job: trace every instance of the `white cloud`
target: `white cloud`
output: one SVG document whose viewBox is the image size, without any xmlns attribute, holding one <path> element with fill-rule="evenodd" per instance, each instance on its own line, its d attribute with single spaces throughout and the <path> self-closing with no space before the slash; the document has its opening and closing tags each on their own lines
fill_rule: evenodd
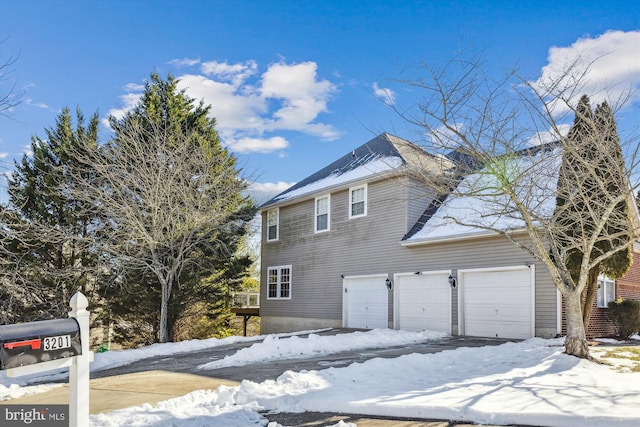
<svg viewBox="0 0 640 427">
<path fill-rule="evenodd" d="M 30 144 L 23 146 L 23 154 L 29 157 L 32 157 L 33 155 L 33 153 L 32 148 Z"/>
<path fill-rule="evenodd" d="M 194 66 L 199 64 L 200 62 L 200 58 L 190 58 L 184 57 L 186 58 L 178 59 L 174 59 L 170 61 L 168 61 L 168 64 L 175 66 L 179 68 L 186 66 Z"/>
<path fill-rule="evenodd" d="M 383 88 L 379 86 L 377 82 L 374 82 L 372 86 L 374 91 L 374 96 L 375 96 L 384 102 L 389 105 L 395 105 L 395 94 L 392 89 L 387 88 Z"/>
<path fill-rule="evenodd" d="M 253 138 L 242 138 L 236 141 L 229 143 L 228 146 L 234 151 L 240 153 L 253 152 L 266 153 L 286 149 L 289 145 L 287 140 L 279 136 L 275 136 L 267 139 Z"/>
<path fill-rule="evenodd" d="M 261 115 L 267 111 L 265 100 L 260 96 L 247 88 L 233 83 L 217 81 L 201 75 L 188 74 L 180 77 L 179 89 L 185 89 L 187 95 L 197 100 L 201 99 L 212 106 L 212 113 L 217 122 L 217 127 L 222 136 L 235 134 L 237 131 L 241 131 L 259 134 L 263 131 L 263 119 Z"/>
<path fill-rule="evenodd" d="M 212 61 L 203 63 L 201 69 L 203 73 L 209 76 L 214 76 L 224 81 L 232 82 L 235 87 L 239 87 L 245 80 L 257 72 L 257 62 L 250 60 L 243 64 L 233 64 L 229 65 L 226 61 L 222 62 Z"/>
<path fill-rule="evenodd" d="M 295 182 L 287 183 L 288 182 L 266 183 L 261 183 L 255 182 L 250 184 L 247 191 L 252 197 L 255 202 L 259 205 L 269 200 L 278 194 L 292 186 L 295 185 Z"/>
<path fill-rule="evenodd" d="M 572 125 L 567 123 L 567 124 L 557 124 L 557 130 L 550 130 L 542 132 L 538 132 L 531 137 L 528 141 L 528 145 L 535 146 L 556 141 L 558 141 L 561 136 L 566 136 Z"/>
<path fill-rule="evenodd" d="M 281 101 L 281 107 L 272 114 L 273 119 L 268 121 L 266 128 L 270 130 L 278 130 L 283 129 L 299 131 L 330 140 L 338 137 L 339 133 L 331 125 L 313 123 L 319 114 L 328 111 L 327 104 L 332 94 L 337 90 L 334 84 L 326 80 L 317 80 L 317 64 L 313 62 L 306 62 L 292 65 L 282 63 L 272 64 L 262 76 L 261 93 L 263 97 Z"/>
<path fill-rule="evenodd" d="M 121 119 L 130 111 L 136 106 L 142 94 L 140 93 L 128 93 L 120 96 L 123 106 L 120 108 L 114 109 L 110 109 L 108 112 L 107 117 L 103 118 L 101 122 L 105 127 L 110 128 L 109 122 L 108 118 L 112 116 L 117 119 Z M 136 85 L 126 85 L 134 87 Z"/>
<path fill-rule="evenodd" d="M 0 152 L 0 159 L 4 159 L 8 157 L 9 155 L 9 153 L 5 152 Z"/>
<path fill-rule="evenodd" d="M 211 113 L 215 120 L 222 142 L 233 150 L 240 153 L 255 152 L 267 153 L 286 149 L 289 144 L 283 137 L 267 135 L 282 131 L 295 131 L 329 140 L 336 139 L 340 133 L 332 125 L 318 121 L 318 115 L 329 111 L 327 105 L 337 88 L 331 81 L 319 79 L 317 72 L 317 64 L 311 61 L 295 64 L 280 62 L 270 65 L 264 73 L 260 73 L 256 61 L 250 60 L 242 63 L 232 63 L 213 61 L 201 62 L 200 73 L 179 75 L 178 89 L 185 90 L 186 95 L 211 106 Z M 130 84 L 126 86 L 128 93 L 121 96 L 122 108 L 111 109 L 108 114 L 120 119 L 136 105 L 140 98 L 141 85 Z M 104 119 L 102 124 L 109 125 Z"/>
<path fill-rule="evenodd" d="M 640 62 L 639 58 L 640 46 L 640 31 L 610 31 L 594 38 L 585 37 L 566 47 L 553 47 L 549 49 L 548 64 L 542 68 L 540 78 L 532 84 L 537 88 L 548 87 L 551 82 L 561 82 L 561 86 L 572 89 L 573 93 L 567 93 L 570 105 L 575 106 L 580 96 L 584 94 L 588 95 L 593 105 L 606 100 L 614 107 L 623 107 L 640 100 Z M 587 70 L 580 85 L 576 88 L 576 74 L 566 75 L 571 70 L 576 71 Z M 554 108 L 554 113 L 560 114 L 568 111 L 569 106 L 557 104 Z"/>
<path fill-rule="evenodd" d="M 49 107 L 47 104 L 38 102 L 34 102 L 31 98 L 26 98 L 24 101 L 26 105 L 32 106 L 43 109 L 49 109 Z"/>
<path fill-rule="evenodd" d="M 144 84 L 141 84 L 129 83 L 123 88 L 128 92 L 141 92 L 143 91 L 145 87 Z"/>
</svg>

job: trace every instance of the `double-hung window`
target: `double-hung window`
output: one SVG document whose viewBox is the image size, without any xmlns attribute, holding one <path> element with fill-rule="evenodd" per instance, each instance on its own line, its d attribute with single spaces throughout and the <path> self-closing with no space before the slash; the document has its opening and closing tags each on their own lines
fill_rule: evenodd
<svg viewBox="0 0 640 427">
<path fill-rule="evenodd" d="M 367 188 L 366 183 L 365 185 L 349 188 L 349 218 L 355 218 L 367 215 Z"/>
<path fill-rule="evenodd" d="M 597 307 L 604 308 L 608 308 L 608 303 L 615 300 L 615 281 L 605 277 L 601 276 L 598 278 L 597 295 Z"/>
<path fill-rule="evenodd" d="M 279 239 L 279 209 L 275 208 L 267 211 L 267 241 L 274 241 Z"/>
<path fill-rule="evenodd" d="M 268 284 L 267 295 L 268 299 L 291 299 L 291 265 L 285 266 L 269 267 L 267 273 L 267 280 Z"/>
<path fill-rule="evenodd" d="M 329 231 L 330 227 L 330 195 L 318 197 L 315 200 L 315 233 Z"/>
</svg>

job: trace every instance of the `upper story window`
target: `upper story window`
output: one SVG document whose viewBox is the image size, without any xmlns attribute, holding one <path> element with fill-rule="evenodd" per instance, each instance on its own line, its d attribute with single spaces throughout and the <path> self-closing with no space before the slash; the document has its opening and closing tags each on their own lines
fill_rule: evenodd
<svg viewBox="0 0 640 427">
<path fill-rule="evenodd" d="M 279 239 L 279 209 L 275 208 L 267 211 L 267 241 L 274 241 Z"/>
<path fill-rule="evenodd" d="M 269 267 L 267 273 L 267 299 L 291 299 L 291 265 L 285 266 Z"/>
<path fill-rule="evenodd" d="M 319 232 L 328 231 L 330 226 L 330 195 L 315 198 L 315 232 Z"/>
<path fill-rule="evenodd" d="M 608 308 L 608 303 L 615 300 L 615 281 L 605 277 L 601 276 L 598 278 L 597 295 L 597 307 L 604 308 Z"/>
<path fill-rule="evenodd" d="M 367 214 L 367 184 L 357 187 L 353 187 L 349 189 L 349 199 L 350 203 L 349 212 L 349 218 L 354 218 L 368 215 Z"/>
</svg>

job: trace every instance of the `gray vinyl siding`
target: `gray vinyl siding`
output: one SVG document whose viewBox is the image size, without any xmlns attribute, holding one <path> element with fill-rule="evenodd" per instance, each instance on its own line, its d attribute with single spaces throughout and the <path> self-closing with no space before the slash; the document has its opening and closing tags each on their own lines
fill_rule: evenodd
<svg viewBox="0 0 640 427">
<path fill-rule="evenodd" d="M 435 195 L 435 191 L 426 189 L 424 184 L 413 180 L 408 180 L 407 188 L 405 190 L 407 197 L 406 201 L 407 207 L 406 228 L 405 233 L 409 231 L 420 218 L 427 208 Z"/>
<path fill-rule="evenodd" d="M 262 282 L 266 284 L 266 267 L 292 264 L 292 296 L 290 301 L 267 300 L 263 290 L 261 305 L 261 315 L 268 316 L 282 315 L 294 317 L 312 317 L 330 319 L 342 318 L 342 276 L 392 272 L 391 263 L 386 261 L 381 265 L 375 259 L 386 259 L 389 252 L 400 249 L 399 242 L 405 232 L 406 194 L 398 194 L 397 188 L 378 181 L 367 185 L 367 216 L 349 219 L 349 191 L 345 189 L 331 194 L 331 220 L 329 232 L 314 233 L 314 197 L 280 208 L 280 241 L 266 243 L 263 231 L 263 243 L 261 261 L 263 267 Z M 266 214 L 263 214 L 263 230 L 265 227 Z"/>
<path fill-rule="evenodd" d="M 342 319 L 342 276 L 397 273 L 436 270 L 452 270 L 520 265 L 534 262 L 527 254 L 505 239 L 497 237 L 405 247 L 399 243 L 407 230 L 407 222 L 423 211 L 428 201 L 415 201 L 412 186 L 399 186 L 396 179 L 368 183 L 368 213 L 366 217 L 348 219 L 349 200 L 347 188 L 331 194 L 331 223 L 329 232 L 314 234 L 314 195 L 300 202 L 280 207 L 280 241 L 266 242 L 266 212 L 263 212 L 263 227 L 261 265 L 262 269 L 261 316 L 275 316 L 326 319 Z M 556 329 L 556 293 L 547 271 L 542 265 L 536 265 L 536 329 Z M 266 295 L 266 267 L 292 265 L 291 300 L 267 300 Z M 452 289 L 452 329 L 456 334 L 458 313 L 457 291 Z M 392 319 L 393 301 L 390 297 L 390 319 Z"/>
</svg>

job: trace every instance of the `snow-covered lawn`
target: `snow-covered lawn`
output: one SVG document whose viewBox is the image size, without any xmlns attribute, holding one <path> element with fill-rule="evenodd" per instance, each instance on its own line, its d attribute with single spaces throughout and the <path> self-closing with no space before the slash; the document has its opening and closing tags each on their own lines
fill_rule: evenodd
<svg viewBox="0 0 640 427">
<path fill-rule="evenodd" d="M 259 415 L 258 411 L 290 412 L 309 411 L 463 420 L 481 423 L 559 426 L 640 426 L 640 372 L 629 372 L 630 361 L 625 359 L 624 350 L 604 359 L 612 365 L 589 362 L 562 354 L 562 339 L 546 340 L 536 338 L 522 342 L 476 348 L 463 348 L 432 354 L 411 354 L 392 359 L 377 358 L 362 363 L 316 371 L 286 372 L 277 379 L 258 383 L 244 381 L 237 387 L 222 386 L 215 390 L 199 390 L 154 406 L 144 405 L 91 416 L 91 426 L 232 426 L 268 425 L 268 416 Z M 334 336 L 284 337 L 271 336 L 226 358 L 200 367 L 206 369 L 245 364 L 260 360 L 314 356 L 350 349 L 405 344 L 439 338 L 440 334 L 426 332 L 418 333 L 387 330 L 376 330 Z M 145 350 L 99 353 L 91 369 L 129 361 L 148 355 Z M 219 345 L 225 340 L 207 340 L 152 346 L 155 355 L 186 351 L 188 346 L 205 347 Z M 1 395 L 26 388 L 26 383 L 13 386 L 7 377 L 0 376 Z M 597 358 L 612 350 L 605 344 L 591 348 Z"/>
</svg>

